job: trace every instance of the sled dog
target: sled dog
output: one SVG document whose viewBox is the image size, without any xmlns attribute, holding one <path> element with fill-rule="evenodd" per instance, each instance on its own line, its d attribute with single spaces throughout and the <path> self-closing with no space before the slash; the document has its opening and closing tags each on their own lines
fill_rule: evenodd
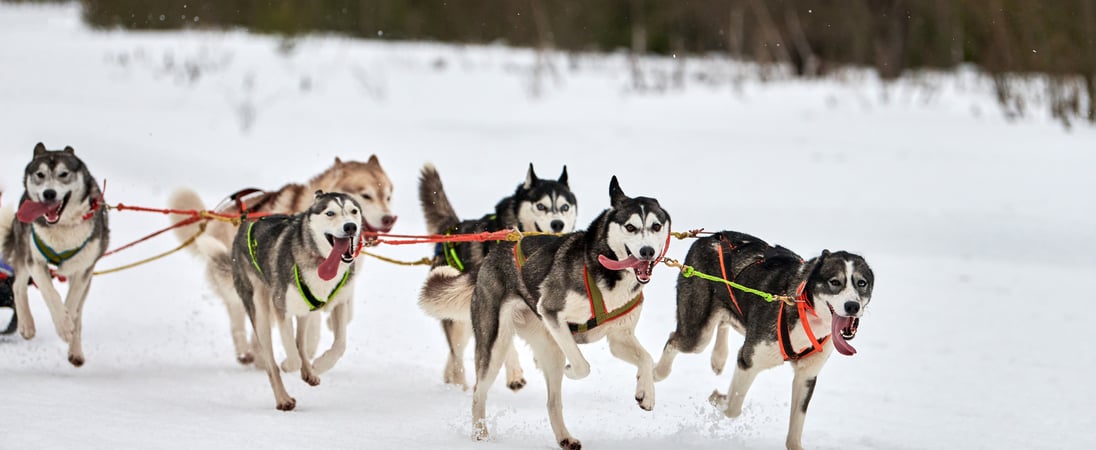
<svg viewBox="0 0 1096 450">
<path fill-rule="evenodd" d="M 293 343 L 287 343 L 299 358 L 301 378 L 312 387 L 320 384 L 319 374 L 331 368 L 344 352 L 346 344 L 347 307 L 353 296 L 354 263 L 364 219 L 359 204 L 350 195 L 317 191 L 312 205 L 304 212 L 293 215 L 271 215 L 242 223 L 229 251 L 216 238 L 203 236 L 197 241 L 203 252 L 211 256 L 211 263 L 217 270 L 232 274 L 233 287 L 248 314 L 257 338 L 258 348 L 274 393 L 277 409 L 285 411 L 292 410 L 296 402 L 286 391 L 278 368 L 274 362 L 271 332 L 271 323 L 280 323 L 287 332 L 292 328 L 287 318 L 297 317 Z M 331 314 L 335 338 L 332 348 L 311 363 L 306 347 L 309 327 L 318 326 L 319 321 L 307 318 L 319 316 L 323 311 Z"/>
<path fill-rule="evenodd" d="M 62 340 L 69 344 L 68 361 L 78 368 L 86 362 L 82 346 L 82 313 L 96 263 L 108 246 L 109 234 L 107 211 L 102 204 L 102 195 L 96 181 L 83 161 L 76 156 L 72 146 L 59 151 L 48 151 L 41 142 L 34 147 L 32 159 L 25 169 L 23 183 L 25 189 L 13 218 L 9 209 L 0 218 L 2 253 L 13 269 L 12 290 L 20 336 L 32 339 L 36 333 L 35 323 L 28 305 L 28 285 L 31 280 L 39 289 L 49 309 L 56 330 Z M 52 282 L 51 267 L 57 275 L 68 278 L 69 285 L 64 304 Z"/>
<path fill-rule="evenodd" d="M 818 375 L 833 349 L 844 355 L 852 355 L 856 350 L 847 342 L 855 337 L 861 315 L 870 302 L 874 283 L 873 272 L 862 257 L 843 251 L 831 252 L 824 250 L 821 255 L 806 261 L 788 249 L 771 245 L 751 235 L 729 230 L 696 240 L 687 253 L 685 264 L 702 273 L 722 276 L 743 286 L 774 294 L 791 295 L 797 299 L 794 307 L 778 300 L 768 304 L 755 294 L 695 277 L 679 276 L 677 287 L 677 323 L 664 348 L 663 354 L 655 369 L 656 380 L 663 380 L 670 374 L 673 360 L 679 352 L 696 353 L 704 350 L 714 333 L 716 341 L 711 360 L 712 369 L 720 375 L 728 357 L 727 328 L 732 327 L 746 338 L 738 353 L 736 368 L 727 396 L 714 391 L 710 400 L 730 418 L 741 415 L 744 398 L 757 374 L 764 370 L 790 362 L 794 369 L 790 422 L 785 446 L 790 449 L 800 449 L 805 415 L 815 387 Z"/>
<path fill-rule="evenodd" d="M 557 180 L 538 178 L 531 163 L 525 181 L 517 186 L 514 194 L 501 200 L 495 207 L 495 212 L 473 220 L 460 220 L 449 201 L 436 168 L 428 163 L 421 171 L 419 190 L 420 201 L 430 234 L 460 234 L 498 231 L 508 229 L 565 233 L 573 231 L 577 214 L 577 200 L 569 187 L 566 166 Z M 440 319 L 450 350 L 444 374 L 445 383 L 458 385 L 467 390 L 463 360 L 464 350 L 471 336 L 470 300 L 459 295 L 470 296 L 481 264 L 489 251 L 498 246 L 497 241 L 438 244 L 433 264 L 420 295 L 420 304 L 427 313 Z M 513 390 L 519 390 L 526 384 L 517 354 L 512 349 L 507 356 L 507 386 Z"/>
<path fill-rule="evenodd" d="M 559 236 L 544 235 L 528 237 L 517 243 L 505 242 L 487 255 L 477 276 L 470 308 L 475 346 L 476 381 L 473 392 L 472 418 L 475 438 L 485 439 L 489 437 L 485 420 L 487 394 L 513 344 L 513 335 L 519 336 L 531 346 L 538 367 L 544 374 L 548 395 L 548 416 L 557 443 L 565 449 L 578 449 L 582 445 L 568 431 L 563 421 L 561 387 L 563 375 L 579 380 L 590 374 L 590 366 L 577 345 L 607 338 L 613 355 L 638 367 L 637 382 L 634 397 L 642 409 L 651 410 L 655 403 L 652 358 L 635 337 L 634 332 L 642 307 L 642 289 L 651 278 L 652 269 L 668 244 L 671 217 L 654 198 L 626 196 L 614 175 L 608 187 L 612 206 L 597 216 L 587 229 Z"/>
<path fill-rule="evenodd" d="M 344 161 L 336 157 L 333 164 L 306 184 L 289 184 L 277 190 L 260 193 L 256 198 L 237 203 L 227 202 L 216 210 L 223 213 L 239 214 L 241 205 L 250 213 L 261 213 L 293 214 L 304 211 L 313 204 L 313 194 L 316 190 L 347 193 L 359 203 L 364 217 L 363 231 L 389 232 L 398 218 L 391 213 L 392 182 L 380 165 L 378 158 L 374 154 L 366 162 Z M 229 316 L 232 336 L 237 359 L 241 364 L 249 364 L 254 360 L 253 343 L 249 343 L 245 312 L 242 304 L 233 289 L 229 273 L 219 271 L 207 263 L 206 275 L 216 294 L 224 300 Z M 182 210 L 201 210 L 206 209 L 200 197 L 193 190 L 181 189 L 174 193 L 169 202 L 171 208 Z M 230 246 L 237 232 L 236 226 L 227 222 L 210 221 L 204 236 L 213 237 L 226 247 Z M 299 367 L 295 351 L 287 347 L 283 369 L 288 372 L 296 371 Z M 315 355 L 319 339 L 320 326 L 312 326 L 307 346 L 309 355 Z M 176 234 L 180 241 L 184 241 L 197 233 L 199 224 L 176 229 Z M 288 333 L 282 333 L 283 341 L 289 338 Z M 348 305 L 348 315 L 352 315 L 352 305 Z M 197 246 L 189 246 L 194 250 L 198 250 Z"/>
</svg>

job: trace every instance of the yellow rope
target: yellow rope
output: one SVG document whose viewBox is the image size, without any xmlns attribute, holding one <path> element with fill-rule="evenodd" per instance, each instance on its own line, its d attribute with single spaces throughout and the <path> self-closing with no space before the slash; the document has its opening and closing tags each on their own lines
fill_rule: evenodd
<svg viewBox="0 0 1096 450">
<path fill-rule="evenodd" d="M 380 260 L 394 264 L 406 266 L 427 265 L 432 265 L 433 262 L 431 258 L 425 257 L 419 260 L 415 261 L 402 261 L 386 257 L 365 251 L 363 249 L 360 253 Z"/>
<path fill-rule="evenodd" d="M 205 223 L 200 223 L 199 231 L 175 248 L 166 252 L 129 264 L 114 268 L 92 272 L 95 276 L 113 273 L 125 270 L 145 264 L 162 258 L 177 252 L 183 249 L 194 242 L 205 230 Z"/>
</svg>

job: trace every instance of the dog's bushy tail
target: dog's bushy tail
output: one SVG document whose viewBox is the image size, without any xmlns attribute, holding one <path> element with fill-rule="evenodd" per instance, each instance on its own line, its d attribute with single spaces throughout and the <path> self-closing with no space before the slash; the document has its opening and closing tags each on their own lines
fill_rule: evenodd
<svg viewBox="0 0 1096 450">
<path fill-rule="evenodd" d="M 432 234 L 440 234 L 458 224 L 460 220 L 447 197 L 440 177 L 433 164 L 428 163 L 421 169 L 419 188 L 419 199 L 426 221 L 428 232 Z"/>
<path fill-rule="evenodd" d="M 168 203 L 169 209 L 182 210 L 204 210 L 205 206 L 197 193 L 189 189 L 183 188 L 174 192 L 169 199 Z M 173 231 L 180 242 L 184 242 L 199 232 L 199 222 L 182 227 L 176 228 Z M 190 217 L 183 215 L 170 215 L 170 220 L 173 224 Z M 190 245 L 186 247 L 192 254 L 201 255 L 205 254 L 199 250 L 197 245 Z"/>
<path fill-rule="evenodd" d="M 467 273 L 463 273 L 449 266 L 440 266 L 432 269 L 427 278 L 421 291 L 418 304 L 427 314 L 438 319 L 449 319 L 467 322 L 471 320 L 471 305 L 475 284 L 474 277 Z"/>
</svg>

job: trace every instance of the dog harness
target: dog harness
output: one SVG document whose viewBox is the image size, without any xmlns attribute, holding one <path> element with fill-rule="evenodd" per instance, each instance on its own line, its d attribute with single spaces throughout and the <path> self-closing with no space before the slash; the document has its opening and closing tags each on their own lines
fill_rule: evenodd
<svg viewBox="0 0 1096 450">
<path fill-rule="evenodd" d="M 342 278 L 325 300 L 315 296 L 300 275 L 299 267 L 295 263 L 293 269 L 295 284 L 299 293 L 311 312 L 321 308 L 331 301 L 345 285 L 349 279 L 351 270 L 347 270 Z M 247 245 L 252 264 L 259 273 L 263 274 L 256 255 L 258 243 L 252 236 L 252 230 L 257 221 L 253 221 L 249 223 L 247 231 Z"/>
<path fill-rule="evenodd" d="M 463 273 L 465 269 L 463 262 L 458 255 L 457 250 L 458 246 L 462 242 L 439 242 L 435 247 L 435 260 L 441 257 L 445 258 L 447 265 L 456 269 Z M 457 224 L 445 231 L 445 236 L 450 236 L 457 232 Z M 498 215 L 492 214 L 485 217 L 488 221 L 495 222 Z M 486 231 L 491 231 L 492 226 L 488 226 Z"/>
<path fill-rule="evenodd" d="M 607 311 L 602 295 L 586 265 L 584 263 L 583 270 L 585 288 L 590 304 L 591 314 L 590 319 L 583 323 L 567 323 L 572 334 L 583 333 L 628 314 L 643 302 L 643 294 L 641 293 L 634 297 L 631 301 L 612 311 Z M 519 240 L 514 247 L 514 257 L 519 270 L 526 264 L 526 257 L 521 248 L 521 244 Z"/>
<path fill-rule="evenodd" d="M 43 257 L 51 264 L 57 267 L 66 261 L 72 258 L 86 247 L 94 235 L 94 233 L 89 234 L 85 241 L 75 248 L 59 252 L 54 249 L 44 242 L 37 233 L 33 225 L 31 226 L 32 238 L 36 248 Z"/>
<path fill-rule="evenodd" d="M 779 304 L 777 335 L 781 352 L 785 361 L 796 361 L 822 351 L 825 343 L 832 337 L 828 335 L 821 339 L 817 339 L 814 334 L 807 318 L 807 314 L 817 315 L 809 302 L 805 292 L 806 280 L 797 287 L 796 304 L 802 327 L 812 344 L 800 351 L 795 351 L 791 344 L 789 325 L 784 319 L 785 304 Z"/>
<path fill-rule="evenodd" d="M 784 319 L 784 304 L 780 301 L 777 322 L 777 335 L 780 351 L 785 361 L 795 361 L 822 351 L 825 343 L 831 336 L 827 336 L 817 340 L 807 318 L 807 314 L 816 315 L 813 307 L 808 300 L 805 290 L 806 282 L 804 281 L 798 286 L 796 294 L 796 307 L 804 330 L 812 344 L 803 350 L 797 351 L 791 346 L 790 331 L 788 324 Z M 725 242 L 731 251 L 736 247 L 721 234 L 717 249 L 722 278 L 728 280 L 734 280 L 727 277 L 727 271 L 725 266 L 723 246 Z M 745 321 L 745 316 L 730 285 L 725 285 L 731 300 L 743 321 Z M 765 258 L 760 258 L 752 264 L 757 264 L 763 262 Z"/>
</svg>

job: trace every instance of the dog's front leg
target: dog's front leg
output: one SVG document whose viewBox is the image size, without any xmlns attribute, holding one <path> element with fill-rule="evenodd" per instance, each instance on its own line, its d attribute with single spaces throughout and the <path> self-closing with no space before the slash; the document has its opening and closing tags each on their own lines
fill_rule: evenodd
<svg viewBox="0 0 1096 450">
<path fill-rule="evenodd" d="M 28 295 L 28 285 L 31 278 L 27 270 L 17 270 L 14 277 L 12 286 L 15 309 L 18 320 L 18 329 L 21 336 L 25 339 L 32 339 L 36 333 L 35 324 L 29 308 Z"/>
<path fill-rule="evenodd" d="M 73 320 L 74 327 L 71 339 L 69 342 L 70 346 L 68 355 L 68 359 L 71 364 L 77 367 L 81 367 L 85 363 L 85 359 L 82 349 L 82 312 L 90 287 L 92 277 L 91 268 L 84 273 L 73 276 L 69 279 L 70 285 L 65 304 L 68 316 Z"/>
<path fill-rule="evenodd" d="M 346 346 L 346 333 L 349 316 L 349 309 L 348 305 L 353 296 L 349 296 L 346 301 L 341 302 L 333 307 L 329 320 L 329 324 L 333 326 L 334 339 L 330 348 L 314 361 L 314 366 L 317 373 L 324 373 L 332 368 L 345 352 Z M 314 326 L 319 326 L 319 323 L 314 323 Z"/>
<path fill-rule="evenodd" d="M 47 266 L 38 264 L 33 264 L 29 266 L 30 275 L 39 289 L 46 304 L 51 314 L 57 333 L 62 340 L 67 343 L 71 341 L 73 332 L 75 327 L 67 310 L 61 300 L 61 296 L 54 286 Z M 31 328 L 33 331 L 33 325 L 32 323 Z"/>
<path fill-rule="evenodd" d="M 578 380 L 587 377 L 590 372 L 590 366 L 578 346 L 567 324 L 562 318 L 559 311 L 549 311 L 544 308 L 545 303 L 542 299 L 538 304 L 538 311 L 546 328 L 565 356 L 568 362 L 564 369 L 564 374 L 569 378 Z"/>
<path fill-rule="evenodd" d="M 794 373 L 789 429 L 786 440 L 786 447 L 790 450 L 799 450 L 803 448 L 801 440 L 806 413 L 813 394 L 819 372 L 826 361 L 832 349 L 832 345 L 827 345 L 824 352 L 816 354 L 793 363 Z"/>
<path fill-rule="evenodd" d="M 638 370 L 635 398 L 640 408 L 649 411 L 653 409 L 655 402 L 655 390 L 653 376 L 653 360 L 649 353 L 645 350 L 635 336 L 632 328 L 626 328 L 618 331 L 611 332 L 607 335 L 611 353 L 616 357 L 637 366 Z"/>
<path fill-rule="evenodd" d="M 307 355 L 307 343 L 309 327 L 313 325 L 319 326 L 320 324 L 308 317 L 298 317 L 296 321 L 297 325 L 296 330 L 295 350 L 298 357 L 297 360 L 300 365 L 300 371 L 302 379 L 311 386 L 316 386 L 320 384 L 320 379 L 318 375 L 314 370 L 312 364 Z M 307 313 L 319 315 L 319 312 Z"/>
</svg>

